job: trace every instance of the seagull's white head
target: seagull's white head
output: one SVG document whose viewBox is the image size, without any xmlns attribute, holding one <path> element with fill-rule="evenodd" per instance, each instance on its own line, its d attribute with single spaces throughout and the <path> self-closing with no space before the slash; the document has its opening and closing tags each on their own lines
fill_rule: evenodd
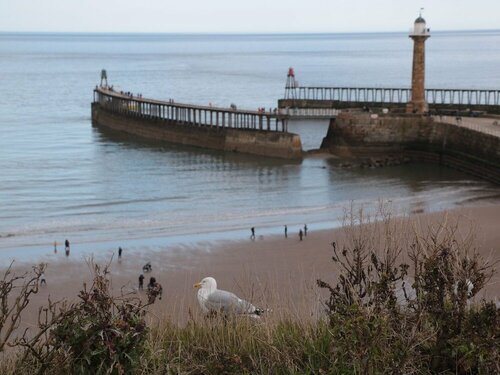
<svg viewBox="0 0 500 375">
<path fill-rule="evenodd" d="M 208 292 L 212 292 L 216 290 L 217 289 L 217 285 L 216 280 L 212 277 L 207 277 L 203 279 L 198 283 L 194 284 L 193 287 L 196 288 L 207 290 Z"/>
</svg>

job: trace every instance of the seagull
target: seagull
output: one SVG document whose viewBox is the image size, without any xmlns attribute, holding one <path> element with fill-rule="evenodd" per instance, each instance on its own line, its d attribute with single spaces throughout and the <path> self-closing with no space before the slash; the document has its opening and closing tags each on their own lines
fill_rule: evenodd
<svg viewBox="0 0 500 375">
<path fill-rule="evenodd" d="M 221 312 L 227 315 L 231 314 L 240 315 L 246 315 L 257 318 L 265 311 L 257 308 L 255 306 L 232 293 L 227 291 L 217 289 L 217 285 L 216 280 L 212 277 L 206 277 L 199 282 L 193 285 L 193 287 L 198 289 L 197 297 L 201 308 L 204 313 L 217 312 Z"/>
</svg>

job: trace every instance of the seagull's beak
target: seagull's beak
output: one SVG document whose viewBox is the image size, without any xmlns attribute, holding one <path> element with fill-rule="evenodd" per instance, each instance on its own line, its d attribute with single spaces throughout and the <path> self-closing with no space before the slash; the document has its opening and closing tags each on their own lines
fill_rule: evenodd
<svg viewBox="0 0 500 375">
<path fill-rule="evenodd" d="M 199 289 L 200 287 L 201 289 L 201 284 L 199 281 L 197 284 L 196 282 L 193 286 L 193 288 Z"/>
</svg>

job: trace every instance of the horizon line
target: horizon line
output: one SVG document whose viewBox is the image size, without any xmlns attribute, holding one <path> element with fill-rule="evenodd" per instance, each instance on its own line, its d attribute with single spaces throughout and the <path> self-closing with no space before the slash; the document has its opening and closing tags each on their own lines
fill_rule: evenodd
<svg viewBox="0 0 500 375">
<path fill-rule="evenodd" d="M 138 35 L 302 35 L 307 34 L 311 35 L 326 34 L 392 34 L 407 33 L 409 30 L 389 31 L 280 31 L 258 32 L 232 31 L 175 31 L 18 31 L 0 30 L 0 34 L 73 34 L 100 35 L 104 34 L 127 35 L 135 34 Z M 448 32 L 475 32 L 496 31 L 500 31 L 500 28 L 487 28 L 483 29 L 479 28 L 477 29 L 435 29 L 431 32 L 441 33 Z"/>
</svg>

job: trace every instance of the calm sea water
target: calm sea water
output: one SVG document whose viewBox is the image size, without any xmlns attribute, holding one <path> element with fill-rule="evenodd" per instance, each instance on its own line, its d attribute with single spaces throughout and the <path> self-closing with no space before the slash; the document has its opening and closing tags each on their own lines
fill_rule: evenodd
<svg viewBox="0 0 500 375">
<path fill-rule="evenodd" d="M 72 239 L 74 243 L 109 242 L 109 247 L 124 241 L 177 238 L 201 240 L 222 232 L 246 237 L 249 226 L 255 226 L 264 232 L 278 231 L 286 223 L 291 229 L 306 222 L 313 228 L 332 224 L 351 201 L 371 205 L 380 198 L 390 199 L 399 211 L 429 211 L 461 205 L 479 198 L 495 199 L 499 192 L 498 187 L 453 170 L 431 165 L 404 166 L 373 170 L 339 170 L 328 160 L 312 158 L 296 163 L 143 142 L 104 133 L 91 127 L 90 108 L 93 87 L 99 82 L 100 69 L 107 68 L 110 83 L 117 88 L 157 98 L 173 98 L 177 101 L 228 106 L 231 102 L 246 108 L 273 107 L 283 94 L 288 66 L 294 66 L 299 83 L 312 85 L 409 86 L 412 44 L 405 34 L 388 34 L 256 35 L 122 35 L 0 34 L 0 253 L 25 248 L 46 250 L 54 240 Z M 500 31 L 435 33 L 427 43 L 427 74 L 429 87 L 500 88 Z M 317 148 L 328 126 L 323 122 L 301 122 L 292 125 L 293 130 L 301 134 L 305 148 Z"/>
</svg>

